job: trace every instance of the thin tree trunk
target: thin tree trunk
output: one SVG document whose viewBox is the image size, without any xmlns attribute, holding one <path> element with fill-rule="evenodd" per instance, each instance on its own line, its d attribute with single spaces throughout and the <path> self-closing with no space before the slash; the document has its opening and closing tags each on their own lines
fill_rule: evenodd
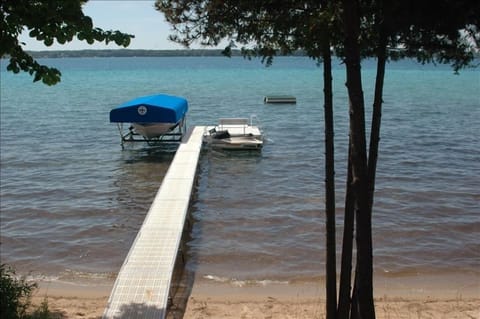
<svg viewBox="0 0 480 319">
<path fill-rule="evenodd" d="M 326 176 L 325 180 L 326 188 L 326 245 L 327 249 L 326 256 L 326 319 L 336 319 L 337 298 L 336 294 L 336 245 L 335 238 L 336 234 L 335 223 L 335 209 L 334 156 L 334 136 L 333 111 L 331 61 L 331 55 L 329 42 L 327 39 L 323 48 L 324 102 L 325 132 L 325 168 Z"/>
<path fill-rule="evenodd" d="M 383 28 L 383 21 L 379 23 L 379 29 L 380 37 L 379 46 L 377 52 L 377 72 L 376 77 L 374 99 L 372 117 L 368 162 L 368 186 L 369 192 L 368 197 L 370 210 L 371 209 L 372 211 L 373 205 L 377 162 L 380 137 L 381 116 L 382 112 L 383 94 L 384 81 L 386 61 L 386 55 L 387 39 L 386 34 Z"/>
<path fill-rule="evenodd" d="M 338 304 L 337 319 L 348 319 L 350 312 L 351 296 L 350 298 L 351 290 L 352 258 L 353 252 L 354 217 L 355 200 L 352 187 L 351 188 L 352 178 L 352 169 L 350 161 L 351 156 L 349 146 L 348 167 L 346 187 L 344 222 L 344 226 L 341 263 L 341 268 L 339 290 L 339 299 Z"/>
<path fill-rule="evenodd" d="M 359 308 L 358 295 L 357 282 L 355 279 L 354 286 L 352 292 L 352 299 L 351 306 L 350 319 L 359 319 L 360 313 Z M 358 265 L 356 265 L 355 274 L 359 273 L 358 272 Z"/>
<path fill-rule="evenodd" d="M 352 173 L 352 185 L 355 196 L 356 234 L 357 260 L 356 265 L 354 301 L 358 306 L 358 319 L 375 319 L 375 312 L 373 298 L 373 265 L 371 219 L 371 211 L 368 204 L 367 155 L 366 149 L 365 126 L 364 101 L 361 77 L 360 50 L 358 42 L 360 31 L 359 2 L 355 0 L 344 0 L 345 51 L 345 59 L 347 78 L 347 84 L 350 106 L 350 138 Z"/>
</svg>

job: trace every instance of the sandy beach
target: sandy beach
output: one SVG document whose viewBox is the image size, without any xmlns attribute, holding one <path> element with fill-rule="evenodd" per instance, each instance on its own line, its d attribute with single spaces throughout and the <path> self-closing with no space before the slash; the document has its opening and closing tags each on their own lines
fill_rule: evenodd
<svg viewBox="0 0 480 319">
<path fill-rule="evenodd" d="M 217 318 L 262 318 L 266 319 L 309 318 L 325 318 L 325 300 L 323 292 L 323 286 L 308 284 L 283 286 L 253 287 L 234 287 L 230 285 L 214 284 L 203 284 L 194 286 L 189 297 L 183 318 L 188 319 Z M 416 290 L 407 293 L 394 289 L 389 293 L 385 290 L 379 288 L 375 301 L 377 318 L 383 319 L 398 318 L 402 319 L 425 318 L 450 318 L 480 319 L 480 297 L 477 283 L 463 292 L 459 291 L 431 289 Z M 84 319 L 101 318 L 110 293 L 111 284 L 103 284 L 99 286 L 51 283 L 41 283 L 39 289 L 32 300 L 34 304 L 39 304 L 47 298 L 49 309 L 59 318 L 80 318 Z M 169 318 L 182 318 L 177 315 L 170 315 Z"/>
<path fill-rule="evenodd" d="M 244 300 L 228 301 L 219 299 L 200 297 L 199 298 L 191 297 L 189 303 L 185 317 L 194 319 L 207 318 L 279 318 L 283 319 L 292 318 L 325 318 L 324 300 L 310 299 L 301 299 L 288 301 L 270 297 L 262 298 L 258 300 Z M 448 300 L 413 299 L 394 298 L 390 299 L 376 299 L 376 317 L 382 319 L 397 318 L 480 318 L 480 299 Z"/>
</svg>

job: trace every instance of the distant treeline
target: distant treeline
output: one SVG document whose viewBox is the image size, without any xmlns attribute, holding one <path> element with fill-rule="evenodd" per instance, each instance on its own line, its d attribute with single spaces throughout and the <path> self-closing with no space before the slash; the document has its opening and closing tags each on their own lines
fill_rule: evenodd
<svg viewBox="0 0 480 319">
<path fill-rule="evenodd" d="M 33 58 L 58 58 L 81 57 L 177 57 L 224 56 L 221 49 L 190 49 L 168 50 L 153 50 L 131 49 L 104 49 L 96 50 L 89 49 L 85 50 L 72 50 L 38 51 L 27 51 Z M 290 56 L 306 56 L 306 52 L 299 50 L 288 55 Z M 231 56 L 242 56 L 241 50 L 231 50 Z M 480 58 L 480 53 L 475 53 L 476 59 Z M 8 56 L 4 56 L 1 58 L 9 58 Z"/>
<path fill-rule="evenodd" d="M 35 58 L 55 58 L 78 57 L 178 57 L 183 57 L 190 56 L 194 57 L 203 56 L 223 56 L 222 51 L 224 50 L 216 49 L 202 49 L 180 50 L 154 50 L 120 49 L 104 49 L 100 50 L 69 50 L 47 51 L 27 51 Z M 232 56 L 240 56 L 242 55 L 240 50 L 232 50 Z M 297 56 L 304 56 L 303 52 L 299 51 L 290 55 Z"/>
</svg>

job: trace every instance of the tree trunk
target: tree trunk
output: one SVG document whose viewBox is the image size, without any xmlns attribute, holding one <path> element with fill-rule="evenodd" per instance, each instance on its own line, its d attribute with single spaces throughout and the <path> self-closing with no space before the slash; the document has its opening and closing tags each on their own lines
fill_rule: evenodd
<svg viewBox="0 0 480 319">
<path fill-rule="evenodd" d="M 376 77 L 374 99 L 372 117 L 368 162 L 368 183 L 369 195 L 368 197 L 370 210 L 372 210 L 373 204 L 375 185 L 376 170 L 380 137 L 381 116 L 382 112 L 383 94 L 384 81 L 386 61 L 386 57 L 387 37 L 384 28 L 384 19 L 381 19 L 378 25 L 379 33 L 380 35 L 379 46 L 377 50 L 377 72 Z"/>
<path fill-rule="evenodd" d="M 344 226 L 341 263 L 341 269 L 339 289 L 339 299 L 338 304 L 337 319 L 348 319 L 350 312 L 351 296 L 350 298 L 351 290 L 352 257 L 353 251 L 354 218 L 354 210 L 355 200 L 351 185 L 352 181 L 352 168 L 350 160 L 351 156 L 350 147 L 349 147 L 347 180 L 346 187 L 345 208 L 344 217 Z"/>
<path fill-rule="evenodd" d="M 359 40 L 360 24 L 358 0 L 344 0 L 345 55 L 345 59 L 347 78 L 347 84 L 350 108 L 350 138 L 352 173 L 352 185 L 355 198 L 356 231 L 357 261 L 356 265 L 354 301 L 358 310 L 358 319 L 375 319 L 375 312 L 373 298 L 373 265 L 371 219 L 371 211 L 368 204 L 367 155 L 366 148 L 364 102 L 361 75 Z"/>
<path fill-rule="evenodd" d="M 323 49 L 324 101 L 325 133 L 325 171 L 326 175 L 325 179 L 326 199 L 326 288 L 326 319 L 336 319 L 337 298 L 336 293 L 336 245 L 335 238 L 336 234 L 335 223 L 335 209 L 334 156 L 334 136 L 333 113 L 332 85 L 331 62 L 331 55 L 329 41 L 326 41 Z"/>
</svg>

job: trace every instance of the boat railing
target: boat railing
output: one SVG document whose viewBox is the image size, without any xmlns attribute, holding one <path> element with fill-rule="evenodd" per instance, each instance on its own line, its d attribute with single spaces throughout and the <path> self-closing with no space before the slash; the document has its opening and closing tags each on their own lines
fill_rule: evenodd
<svg viewBox="0 0 480 319">
<path fill-rule="evenodd" d="M 219 121 L 218 129 L 221 130 L 225 130 L 233 127 L 238 128 L 236 127 L 243 129 L 244 133 L 244 135 L 249 124 L 249 119 L 247 118 L 220 118 Z M 224 126 L 228 126 L 229 127 L 224 127 Z"/>
<path fill-rule="evenodd" d="M 262 126 L 259 119 L 256 114 L 252 114 L 250 117 L 250 126 L 256 126 L 260 129 L 261 129 L 261 125 Z"/>
<path fill-rule="evenodd" d="M 219 121 L 219 126 L 228 125 L 237 125 L 241 126 L 250 124 L 249 123 L 249 120 L 246 118 L 220 118 Z"/>
</svg>

